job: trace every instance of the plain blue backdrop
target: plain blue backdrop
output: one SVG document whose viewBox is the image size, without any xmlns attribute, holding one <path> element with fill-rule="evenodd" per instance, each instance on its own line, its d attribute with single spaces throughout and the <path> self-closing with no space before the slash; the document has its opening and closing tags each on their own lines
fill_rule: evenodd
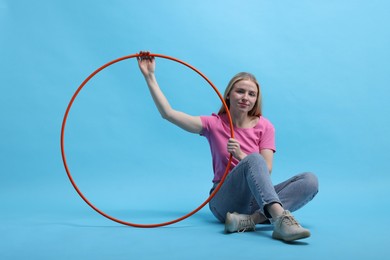
<svg viewBox="0 0 390 260">
<path fill-rule="evenodd" d="M 1 136 L 0 155 L 0 259 L 207 259 L 237 256 L 243 259 L 273 258 L 280 259 L 335 259 L 358 258 L 383 259 L 387 254 L 390 170 L 389 164 L 390 126 L 389 88 L 390 76 L 390 3 L 384 0 L 254 1 L 191 0 L 143 1 L 98 1 L 0 0 L 0 130 Z M 123 226 L 102 217 L 85 204 L 72 187 L 65 173 L 60 154 L 60 131 L 63 115 L 72 95 L 85 78 L 97 68 L 114 59 L 147 50 L 181 59 L 201 70 L 222 92 L 232 76 L 243 70 L 256 75 L 262 86 L 264 115 L 275 124 L 277 149 L 272 178 L 276 183 L 302 171 L 314 171 L 320 179 L 320 194 L 296 215 L 302 224 L 312 230 L 312 238 L 291 245 L 270 239 L 272 227 L 259 225 L 257 233 L 223 235 L 223 226 L 216 221 L 207 208 L 178 224 L 158 229 L 140 229 Z M 212 171 L 209 148 L 205 138 L 186 133 L 161 119 L 151 99 L 135 59 L 120 62 L 101 72 L 86 85 L 77 98 L 69 115 L 65 139 L 68 164 L 76 182 L 87 197 L 102 210 L 126 221 L 141 223 L 158 223 L 180 217 L 195 208 L 206 199 L 211 185 Z M 157 59 L 157 77 L 162 88 L 174 108 L 196 115 L 215 113 L 221 104 L 213 90 L 199 75 L 185 67 L 169 60 Z"/>
</svg>

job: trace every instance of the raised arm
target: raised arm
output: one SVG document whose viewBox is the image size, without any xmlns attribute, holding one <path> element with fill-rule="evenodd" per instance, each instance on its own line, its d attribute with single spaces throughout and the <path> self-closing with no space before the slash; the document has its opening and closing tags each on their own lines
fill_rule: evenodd
<svg viewBox="0 0 390 260">
<path fill-rule="evenodd" d="M 138 64 L 141 71 L 145 79 L 154 102 L 162 117 L 167 120 L 185 130 L 189 132 L 199 134 L 202 129 L 202 125 L 201 120 L 199 116 L 192 116 L 177 110 L 172 109 L 168 101 L 158 85 L 155 75 L 155 61 L 154 57 L 146 55 L 148 54 L 141 51 L 142 56 L 138 57 Z"/>
</svg>

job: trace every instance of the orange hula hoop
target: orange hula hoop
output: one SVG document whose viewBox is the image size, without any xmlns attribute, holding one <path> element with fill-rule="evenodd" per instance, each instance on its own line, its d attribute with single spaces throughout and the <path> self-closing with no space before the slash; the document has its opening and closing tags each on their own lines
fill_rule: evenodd
<svg viewBox="0 0 390 260">
<path fill-rule="evenodd" d="M 169 221 L 161 223 L 149 224 L 140 224 L 124 221 L 113 217 L 105 213 L 92 204 L 82 193 L 74 181 L 66 161 L 65 144 L 64 139 L 66 123 L 71 108 L 78 94 L 91 78 L 101 71 L 109 66 L 121 61 L 128 59 L 135 58 L 147 55 L 148 56 L 163 58 L 177 62 L 191 69 L 196 72 L 207 81 L 214 90 L 218 96 L 226 110 L 229 120 L 231 137 L 234 138 L 233 125 L 229 109 L 221 94 L 215 86 L 206 76 L 193 66 L 176 58 L 160 54 L 144 53 L 135 53 L 137 54 L 128 55 L 114 60 L 107 63 L 96 70 L 86 78 L 74 93 L 68 105 L 63 118 L 61 130 L 61 151 L 63 163 L 68 177 L 71 183 L 78 194 L 90 207 L 103 216 L 113 221 L 124 225 L 141 228 L 152 228 L 170 225 L 183 220 L 193 215 L 205 206 L 215 195 L 220 189 L 228 174 L 232 159 L 232 155 L 230 155 L 225 172 L 220 182 L 215 189 L 203 203 L 195 209 L 182 217 Z"/>
</svg>

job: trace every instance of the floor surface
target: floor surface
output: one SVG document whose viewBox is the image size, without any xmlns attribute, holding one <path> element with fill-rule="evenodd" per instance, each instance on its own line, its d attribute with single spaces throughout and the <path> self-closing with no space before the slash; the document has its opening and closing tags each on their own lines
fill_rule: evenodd
<svg viewBox="0 0 390 260">
<path fill-rule="evenodd" d="M 80 199 L 68 182 L 58 187 L 39 186 L 23 192 L 17 192 L 17 189 L 3 191 L 2 197 L 7 198 L 2 206 L 2 213 L 0 217 L 0 259 L 230 259 L 235 256 L 241 259 L 263 259 L 271 257 L 278 259 L 386 259 L 388 248 L 387 234 L 390 230 L 387 219 L 388 209 L 382 209 L 385 202 L 379 195 L 389 195 L 389 191 L 379 194 L 385 190 L 377 183 L 349 183 L 350 192 L 344 192 L 347 183 L 323 183 L 317 197 L 304 208 L 294 213 L 302 225 L 310 229 L 313 235 L 309 238 L 291 243 L 285 243 L 271 239 L 272 225 L 258 225 L 255 232 L 223 234 L 223 225 L 217 222 L 206 207 L 191 217 L 179 223 L 164 227 L 145 229 L 129 227 L 113 222 L 98 214 Z M 110 213 L 136 223 L 162 222 L 179 217 L 189 212 L 184 203 L 176 203 L 177 207 L 163 208 L 158 206 L 153 209 L 145 207 L 141 210 L 134 209 L 135 213 L 130 215 L 129 209 L 118 209 L 113 202 Z M 362 186 L 367 192 L 362 197 Z"/>
</svg>

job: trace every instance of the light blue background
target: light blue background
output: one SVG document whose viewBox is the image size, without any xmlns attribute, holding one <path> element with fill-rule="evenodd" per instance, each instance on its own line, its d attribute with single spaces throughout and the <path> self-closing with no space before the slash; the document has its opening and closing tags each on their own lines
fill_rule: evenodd
<svg viewBox="0 0 390 260">
<path fill-rule="evenodd" d="M 119 1 L 98 1 L 0 0 L 0 130 L 1 134 L 0 179 L 0 259 L 89 259 L 134 259 L 192 259 L 233 256 L 256 259 L 268 257 L 305 259 L 320 258 L 383 258 L 386 254 L 389 206 L 389 157 L 390 108 L 388 104 L 390 75 L 390 3 L 384 0 L 298 1 Z M 264 115 L 275 124 L 277 145 L 273 174 L 275 183 L 301 171 L 314 171 L 320 179 L 320 193 L 314 201 L 295 214 L 301 222 L 312 230 L 313 237 L 294 245 L 287 245 L 270 239 L 271 230 L 266 226 L 255 233 L 222 235 L 223 226 L 217 223 L 207 208 L 190 218 L 172 226 L 156 229 L 127 228 L 103 218 L 87 206 L 77 195 L 67 178 L 60 155 L 60 128 L 66 107 L 75 90 L 90 73 L 107 62 L 141 50 L 148 50 L 182 59 L 202 71 L 222 92 L 230 79 L 236 72 L 249 71 L 256 75 L 262 86 Z M 193 209 L 206 199 L 212 176 L 210 153 L 206 139 L 182 131 L 162 120 L 154 106 L 134 59 L 115 64 L 94 77 L 80 93 L 70 113 L 66 130 L 66 149 L 68 162 L 74 178 L 85 195 L 102 210 L 127 221 L 141 223 L 161 222 L 177 218 Z M 158 59 L 156 74 L 163 90 L 174 107 L 192 114 L 210 114 L 218 110 L 220 103 L 210 86 L 194 72 L 174 62 Z"/>
</svg>

